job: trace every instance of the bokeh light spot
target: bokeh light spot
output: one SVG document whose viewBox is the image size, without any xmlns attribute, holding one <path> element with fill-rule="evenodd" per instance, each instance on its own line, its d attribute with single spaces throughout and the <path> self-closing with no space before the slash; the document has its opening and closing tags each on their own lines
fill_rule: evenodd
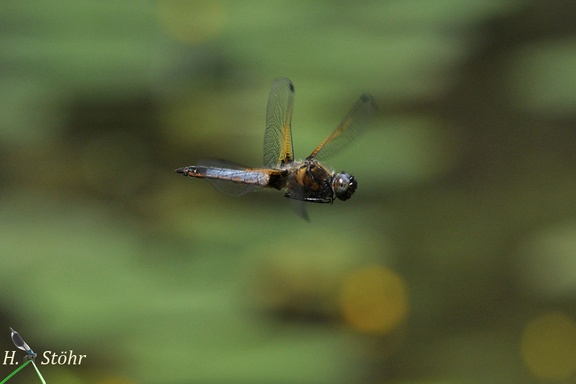
<svg viewBox="0 0 576 384">
<path fill-rule="evenodd" d="M 542 315 L 534 319 L 527 324 L 523 331 L 521 342 L 521 354 L 525 364 L 532 374 L 543 380 L 563 380 L 573 375 L 576 370 L 576 322 L 568 316 L 559 312 L 554 312 Z"/>
<path fill-rule="evenodd" d="M 408 311 L 408 296 L 405 282 L 399 275 L 387 268 L 380 266 L 370 266 L 352 272 L 345 280 L 340 295 L 340 307 L 344 320 L 353 328 L 363 332 L 384 334 L 390 332 L 405 319 Z"/>
<path fill-rule="evenodd" d="M 197 1 L 181 0 L 160 0 L 158 3 L 158 19 L 159 23 L 170 36 L 182 42 L 195 44 L 206 40 L 214 36 L 220 32 L 224 23 L 225 17 L 225 6 L 219 1 L 195 0 Z"/>
</svg>

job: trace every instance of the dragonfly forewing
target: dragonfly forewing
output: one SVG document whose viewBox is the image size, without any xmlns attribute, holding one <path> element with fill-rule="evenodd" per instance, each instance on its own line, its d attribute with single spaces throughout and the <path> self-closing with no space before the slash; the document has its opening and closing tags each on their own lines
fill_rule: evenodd
<svg viewBox="0 0 576 384">
<path fill-rule="evenodd" d="M 266 127 L 264 141 L 264 167 L 276 167 L 282 163 L 286 164 L 292 162 L 294 158 L 292 143 L 291 123 L 294 101 L 294 87 L 291 81 L 285 78 L 279 78 L 274 81 L 269 96 L 266 115 Z"/>
<path fill-rule="evenodd" d="M 315 158 L 316 160 L 320 161 L 334 155 L 345 147 L 360 134 L 362 130 L 377 111 L 376 103 L 373 97 L 368 94 L 362 94 L 334 131 L 310 154 L 309 159 Z"/>
</svg>

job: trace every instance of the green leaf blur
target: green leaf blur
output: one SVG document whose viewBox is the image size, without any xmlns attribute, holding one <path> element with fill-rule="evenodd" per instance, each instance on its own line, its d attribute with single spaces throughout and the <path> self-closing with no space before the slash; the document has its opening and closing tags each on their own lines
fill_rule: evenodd
<svg viewBox="0 0 576 384">
<path fill-rule="evenodd" d="M 0 2 L 0 165 L 0 353 L 13 350 L 8 327 L 15 327 L 39 355 L 37 363 L 48 383 L 509 383 L 572 382 L 576 379 L 576 79 L 576 3 L 511 0 L 445 1 L 399 0 L 350 2 L 183 0 L 134 1 L 6 0 Z M 281 193 L 260 193 L 233 198 L 216 192 L 209 184 L 174 174 L 173 170 L 207 158 L 220 158 L 254 167 L 261 166 L 266 104 L 270 85 L 276 77 L 290 77 L 296 89 L 293 129 L 295 156 L 303 159 L 334 129 L 362 91 L 374 95 L 380 113 L 349 149 L 326 162 L 331 167 L 354 174 L 360 187 L 351 200 L 330 205 L 309 204 L 310 224 L 298 217 Z M 43 351 L 70 351 L 88 356 L 81 366 L 40 365 Z M 36 380 L 28 366 L 11 383 Z M 0 380 L 15 367 L 1 365 Z"/>
</svg>

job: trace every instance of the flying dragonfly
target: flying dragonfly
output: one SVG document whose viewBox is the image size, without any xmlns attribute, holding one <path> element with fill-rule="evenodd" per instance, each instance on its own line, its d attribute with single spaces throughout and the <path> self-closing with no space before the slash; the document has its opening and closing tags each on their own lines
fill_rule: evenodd
<svg viewBox="0 0 576 384">
<path fill-rule="evenodd" d="M 267 106 L 264 145 L 264 168 L 250 168 L 226 161 L 218 160 L 209 160 L 201 161 L 196 165 L 178 168 L 175 172 L 191 177 L 206 179 L 219 190 L 225 193 L 238 196 L 248 192 L 270 189 L 282 190 L 285 197 L 301 202 L 332 203 L 336 199 L 347 201 L 357 189 L 358 183 L 354 176 L 345 172 L 335 172 L 319 162 L 338 152 L 348 145 L 360 132 L 377 110 L 374 98 L 370 94 L 363 93 L 334 131 L 316 147 L 305 160 L 295 161 L 292 143 L 292 132 L 291 125 L 294 102 L 294 87 L 291 81 L 285 78 L 279 78 L 274 81 L 270 93 Z M 298 213 L 307 220 L 308 216 L 302 203 L 296 206 Z"/>
</svg>

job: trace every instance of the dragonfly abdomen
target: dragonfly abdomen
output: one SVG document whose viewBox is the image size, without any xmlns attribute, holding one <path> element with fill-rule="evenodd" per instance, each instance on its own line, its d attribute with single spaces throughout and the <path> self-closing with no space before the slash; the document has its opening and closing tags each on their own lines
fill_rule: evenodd
<svg viewBox="0 0 576 384">
<path fill-rule="evenodd" d="M 217 167 L 195 166 L 190 166 L 177 169 L 176 172 L 181 173 L 185 176 L 200 178 L 213 179 L 228 181 L 236 183 L 265 187 L 269 185 L 271 177 L 266 171 L 258 170 L 241 170 Z"/>
</svg>

